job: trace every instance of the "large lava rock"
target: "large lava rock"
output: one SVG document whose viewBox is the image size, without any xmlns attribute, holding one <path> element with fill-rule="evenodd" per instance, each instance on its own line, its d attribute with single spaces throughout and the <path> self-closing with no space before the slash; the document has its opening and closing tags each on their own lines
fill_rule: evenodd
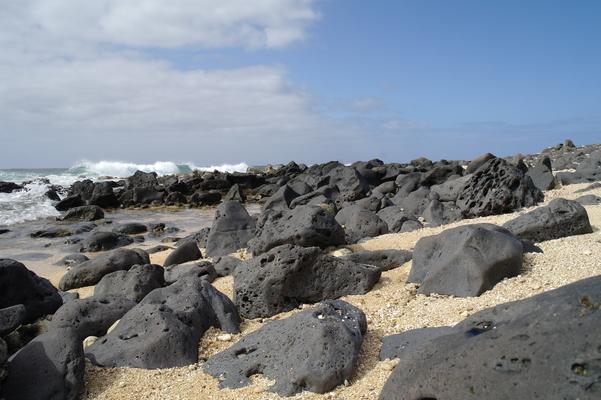
<svg viewBox="0 0 601 400">
<path fill-rule="evenodd" d="M 206 256 L 219 256 L 226 255 L 246 246 L 249 240 L 254 237 L 255 229 L 255 221 L 248 213 L 244 206 L 237 201 L 228 201 L 221 204 L 218 208 L 216 212 L 214 221 L 208 236 L 206 251 Z"/>
<path fill-rule="evenodd" d="M 107 253 L 103 254 L 95 258 L 72 267 L 61 279 L 59 283 L 59 289 L 64 291 L 82 287 L 95 285 L 106 275 L 113 272 L 121 270 L 128 270 L 134 265 L 149 264 L 149 258 L 147 253 L 142 250 L 136 249 L 117 249 Z"/>
<path fill-rule="evenodd" d="M 116 271 L 104 276 L 94 288 L 94 296 L 120 296 L 135 302 L 139 302 L 149 293 L 153 290 L 164 286 L 165 285 L 163 268 L 157 265 L 149 264 L 137 265 L 128 270 Z"/>
<path fill-rule="evenodd" d="M 601 397 L 599 344 L 601 340 L 601 313 L 598 309 L 601 302 L 601 275 L 574 283 L 524 300 L 503 304 L 478 312 L 452 328 L 448 334 L 443 334 L 404 353 L 381 392 L 380 400 L 451 399 L 466 399 L 473 398 L 494 400 L 509 399 L 597 399 Z"/>
<path fill-rule="evenodd" d="M 3 337 L 7 334 L 13 331 L 21 325 L 27 318 L 27 310 L 23 304 L 18 304 L 16 305 L 0 309 L 0 337 Z M 0 362 L 0 366 L 4 363 Z"/>
<path fill-rule="evenodd" d="M 0 397 L 9 400 L 77 400 L 84 386 L 84 377 L 85 363 L 82 342 L 73 329 L 55 329 L 38 336 L 10 358 L 7 366 L 8 372 L 7 377 L 2 383 L 0 390 Z"/>
<path fill-rule="evenodd" d="M 174 265 L 196 260 L 201 258 L 202 256 L 201 252 L 194 240 L 189 240 L 184 243 L 173 250 L 165 260 L 164 267 L 167 267 L 171 265 Z"/>
<path fill-rule="evenodd" d="M 388 225 L 373 212 L 357 205 L 353 205 L 344 208 L 337 213 L 335 217 L 336 221 L 344 228 L 345 236 L 347 243 L 357 243 L 360 239 L 373 237 L 388 233 Z"/>
<path fill-rule="evenodd" d="M 303 246 L 317 246 L 323 248 L 330 246 L 336 246 L 345 243 L 345 234 L 343 229 L 332 214 L 318 206 L 308 205 L 304 206 L 298 206 L 292 210 L 284 210 L 270 211 L 261 215 L 257 223 L 257 236 L 249 241 L 248 245 L 253 254 L 257 255 L 283 244 L 293 244 Z"/>
<path fill-rule="evenodd" d="M 135 306 L 135 302 L 120 296 L 96 296 L 83 299 L 75 299 L 66 303 L 56 311 L 49 325 L 49 329 L 74 329 L 80 340 L 82 340 L 89 336 L 100 336 L 104 335 L 111 325 L 118 320 L 128 311 Z"/>
<path fill-rule="evenodd" d="M 498 282 L 507 277 L 511 277 L 520 273 L 522 266 L 523 247 L 521 242 L 508 231 L 500 227 L 490 224 L 473 224 L 445 230 L 441 234 L 425 237 L 419 240 L 414 248 L 412 265 L 408 281 L 421 284 L 418 293 L 425 294 L 434 293 L 452 295 L 461 297 L 476 296 L 491 288 Z"/>
<path fill-rule="evenodd" d="M 196 363 L 198 359 L 198 344 L 205 331 L 211 327 L 215 327 L 230 333 L 239 333 L 239 318 L 234 304 L 224 295 L 211 286 L 211 284 L 200 278 L 179 280 L 168 287 L 157 289 L 150 293 L 135 307 L 126 314 L 109 334 L 101 338 L 86 350 L 86 356 L 96 365 L 107 367 L 129 367 L 149 369 L 179 367 Z"/>
<path fill-rule="evenodd" d="M 504 224 L 503 226 L 517 236 L 522 239 L 534 242 L 539 242 L 569 236 L 583 234 L 592 233 L 592 228 L 590 224 L 586 209 L 576 201 L 558 198 L 553 200 L 546 206 L 541 207 L 520 216 Z"/>
<path fill-rule="evenodd" d="M 458 197 L 456 203 L 466 217 L 475 217 L 506 213 L 524 207 L 534 206 L 544 198 L 543 194 L 534 184 L 529 176 L 525 175 L 523 170 L 499 158 L 493 158 L 485 163 L 476 170 L 467 182 Z"/>
<path fill-rule="evenodd" d="M 112 232 L 104 232 L 100 231 L 93 233 L 83 241 L 81 246 L 80 251 L 85 252 L 94 252 L 111 250 L 120 247 L 127 246 L 135 241 L 129 236 Z"/>
<path fill-rule="evenodd" d="M 528 170 L 527 174 L 532 180 L 535 186 L 541 190 L 550 190 L 556 187 L 556 180 L 553 174 L 552 169 L 550 157 L 546 156 L 536 162 L 538 163 L 534 166 Z"/>
<path fill-rule="evenodd" d="M 317 247 L 304 247 L 289 245 L 283 245 L 239 265 L 234 271 L 234 281 L 235 301 L 241 315 L 246 318 L 266 317 L 296 308 L 299 304 L 314 303 L 327 299 L 332 299 L 351 294 L 363 294 L 369 291 L 379 280 L 381 273 L 377 267 L 358 263 L 326 255 Z"/>
<path fill-rule="evenodd" d="M 21 263 L 17 261 L 9 259 L 0 259 L 0 309 L 22 304 L 26 310 L 22 323 L 29 323 L 42 316 L 54 313 L 62 304 L 62 299 L 55 287 L 46 279 L 39 277 L 33 272 L 29 270 Z"/>
<path fill-rule="evenodd" d="M 68 209 L 61 219 L 67 221 L 92 221 L 104 218 L 104 211 L 100 207 L 93 205 L 89 205 L 85 206 L 81 206 Z"/>
<path fill-rule="evenodd" d="M 286 319 L 269 322 L 261 328 L 243 338 L 230 348 L 209 358 L 203 367 L 207 373 L 220 379 L 220 387 L 237 388 L 250 384 L 250 376 L 258 373 L 275 382 L 269 390 L 284 396 L 288 396 L 303 391 L 322 393 L 328 392 L 353 376 L 362 341 L 367 329 L 366 318 L 362 311 L 345 302 L 336 300 L 328 300 L 311 309 L 306 310 Z"/>
</svg>

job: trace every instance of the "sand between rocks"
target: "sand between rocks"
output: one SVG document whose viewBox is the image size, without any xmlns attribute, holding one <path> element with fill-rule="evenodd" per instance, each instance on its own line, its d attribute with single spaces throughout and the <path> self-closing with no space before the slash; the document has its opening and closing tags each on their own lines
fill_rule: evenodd
<svg viewBox="0 0 601 400">
<path fill-rule="evenodd" d="M 376 399 L 396 361 L 378 361 L 381 337 L 416 328 L 451 325 L 482 309 L 502 303 L 522 299 L 588 277 L 601 274 L 601 206 L 586 206 L 594 233 L 564 238 L 541 243 L 544 254 L 525 254 L 524 271 L 520 276 L 502 281 L 491 290 L 476 298 L 455 298 L 448 296 L 430 296 L 416 295 L 414 285 L 405 283 L 411 264 L 383 273 L 381 280 L 372 291 L 365 295 L 347 296 L 342 299 L 362 309 L 368 318 L 368 332 L 363 343 L 356 374 L 348 383 L 324 395 L 305 392 L 289 398 L 316 399 Z M 90 400 L 179 399 L 279 399 L 278 395 L 265 391 L 271 383 L 265 378 L 256 378 L 251 386 L 237 390 L 219 389 L 217 380 L 203 373 L 201 363 L 187 367 L 159 370 L 147 370 L 124 368 L 96 368 L 88 362 L 86 368 L 86 389 L 82 398 Z M 354 249 L 412 249 L 419 238 L 438 233 L 450 227 L 480 222 L 501 224 L 528 210 L 523 210 L 517 213 L 462 221 L 442 227 L 422 229 L 414 232 L 384 235 L 357 245 L 349 246 Z M 222 331 L 210 329 L 200 344 L 199 354 L 202 360 L 230 346 L 243 336 L 261 327 L 261 320 L 243 321 L 241 334 L 232 336 L 231 340 L 225 341 L 218 338 Z M 588 184 L 572 185 L 545 193 L 546 203 L 557 197 L 572 199 L 584 194 L 601 195 L 600 189 L 582 193 L 573 193 Z M 231 298 L 233 294 L 233 278 L 227 277 L 215 280 L 214 286 Z M 152 255 L 152 262 L 162 263 L 168 252 Z M 282 319 L 299 311 L 295 310 L 270 319 Z"/>
</svg>

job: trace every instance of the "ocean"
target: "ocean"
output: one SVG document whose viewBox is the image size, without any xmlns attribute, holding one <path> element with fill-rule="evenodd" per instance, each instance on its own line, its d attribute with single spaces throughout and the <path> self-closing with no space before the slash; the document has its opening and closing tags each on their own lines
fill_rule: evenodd
<svg viewBox="0 0 601 400">
<path fill-rule="evenodd" d="M 159 161 L 152 164 L 143 164 L 109 161 L 102 161 L 98 162 L 80 162 L 69 168 L 29 169 L 0 169 L 0 181 L 5 181 L 17 183 L 29 182 L 24 189 L 10 193 L 0 193 L 0 226 L 5 226 L 46 217 L 58 216 L 59 212 L 54 207 L 54 203 L 44 195 L 52 185 L 59 185 L 66 189 L 77 180 L 88 179 L 95 181 L 111 178 L 115 180 L 133 175 L 138 170 L 146 172 L 156 172 L 159 176 L 180 173 L 189 173 L 195 170 L 205 171 L 240 172 L 246 172 L 249 166 L 245 163 L 216 165 L 203 167 L 197 166 L 192 163 L 180 163 Z M 67 193 L 59 193 L 62 197 Z"/>
</svg>

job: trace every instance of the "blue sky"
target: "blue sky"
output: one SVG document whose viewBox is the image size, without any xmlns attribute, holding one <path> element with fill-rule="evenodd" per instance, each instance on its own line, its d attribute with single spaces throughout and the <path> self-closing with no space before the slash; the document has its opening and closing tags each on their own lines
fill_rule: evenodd
<svg viewBox="0 0 601 400">
<path fill-rule="evenodd" d="M 158 160 L 192 161 L 198 164 L 246 161 L 252 163 L 281 162 L 293 159 L 306 162 L 382 158 L 386 161 L 404 161 L 422 155 L 434 158 L 470 158 L 487 151 L 502 154 L 537 151 L 570 137 L 579 145 L 601 140 L 601 1 L 442 1 L 274 0 L 257 1 L 257 12 L 241 1 L 200 1 L 202 8 L 187 0 L 174 1 L 169 11 L 155 1 L 135 0 L 127 10 L 113 0 L 99 0 L 105 7 L 89 11 L 73 0 L 28 1 L 22 9 L 13 8 L 6 14 L 32 29 L 3 43 L 14 51 L 0 61 L 0 77 L 16 82 L 0 88 L 0 106 L 5 106 L 8 122 L 0 134 L 13 137 L 13 156 L 0 162 L 0 166 L 64 166 L 83 158 L 147 162 Z M 17 71 L 35 70 L 33 84 Z M 94 149 L 84 144 L 96 138 Z M 19 90 L 21 96 L 6 95 Z M 156 76 L 156 80 L 139 76 Z M 175 145 L 182 141 L 190 146 Z"/>
</svg>

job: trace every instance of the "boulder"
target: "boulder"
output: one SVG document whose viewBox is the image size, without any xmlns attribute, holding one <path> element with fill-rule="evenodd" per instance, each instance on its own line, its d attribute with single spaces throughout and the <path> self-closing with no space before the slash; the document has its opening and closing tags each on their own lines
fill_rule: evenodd
<svg viewBox="0 0 601 400">
<path fill-rule="evenodd" d="M 188 202 L 187 198 L 183 193 L 177 192 L 171 192 L 165 197 L 164 202 L 165 204 L 170 205 L 180 205 L 185 204 Z"/>
<path fill-rule="evenodd" d="M 542 191 L 554 189 L 556 185 L 556 181 L 552 171 L 551 161 L 549 157 L 545 156 L 538 161 L 535 166 L 534 166 L 528 170 L 527 174 L 532 180 L 535 186 Z"/>
<path fill-rule="evenodd" d="M 343 229 L 332 214 L 318 206 L 298 206 L 292 210 L 271 211 L 260 215 L 257 224 L 256 237 L 248 241 L 248 247 L 255 256 L 283 244 L 293 244 L 303 246 L 317 246 L 323 248 L 345 244 L 345 234 Z"/>
<path fill-rule="evenodd" d="M 222 256 L 213 258 L 213 265 L 215 269 L 217 276 L 222 277 L 227 276 L 233 273 L 233 272 L 242 261 L 240 259 L 230 256 Z"/>
<path fill-rule="evenodd" d="M 472 175 L 466 175 L 459 178 L 450 180 L 440 184 L 434 185 L 430 187 L 431 192 L 437 194 L 440 201 L 448 201 L 455 202 L 467 183 L 470 179 Z"/>
<path fill-rule="evenodd" d="M 21 323 L 29 323 L 42 316 L 54 313 L 62 304 L 62 300 L 56 288 L 46 279 L 40 277 L 33 272 L 29 270 L 21 263 L 17 261 L 9 259 L 0 259 L 0 309 L 18 305 L 24 305 L 26 311 Z"/>
<path fill-rule="evenodd" d="M 113 227 L 112 232 L 117 233 L 129 235 L 137 234 L 141 234 L 147 232 L 149 228 L 145 224 L 134 222 L 126 223 L 117 225 Z"/>
<path fill-rule="evenodd" d="M 359 206 L 350 206 L 344 208 L 337 213 L 335 219 L 344 228 L 346 242 L 351 244 L 356 243 L 360 240 L 366 238 L 373 237 L 388 233 L 388 225 L 383 221 L 373 212 L 365 209 Z"/>
<path fill-rule="evenodd" d="M 437 235 L 425 237 L 419 240 L 414 248 L 412 265 L 408 279 L 409 282 L 421 284 L 417 293 L 424 294 L 434 293 L 464 297 L 477 296 L 489 289 L 504 278 L 516 276 L 521 272 L 523 248 L 522 243 L 508 231 L 500 227 L 490 224 L 474 224 L 448 229 Z"/>
<path fill-rule="evenodd" d="M 341 259 L 360 264 L 364 264 L 376 266 L 382 272 L 396 268 L 401 266 L 412 259 L 412 252 L 407 250 L 394 250 L 360 251 L 341 257 Z"/>
<path fill-rule="evenodd" d="M 90 179 L 86 179 L 82 181 L 77 181 L 71 185 L 68 195 L 73 196 L 78 195 L 86 203 L 92 196 L 94 189 L 94 183 Z"/>
<path fill-rule="evenodd" d="M 50 238 L 65 237 L 70 236 L 74 233 L 72 231 L 66 228 L 57 226 L 53 226 L 41 230 L 37 230 L 30 233 L 30 237 L 35 238 Z"/>
<path fill-rule="evenodd" d="M 598 310 L 601 299 L 601 275 L 570 284 L 526 299 L 500 305 L 475 313 L 440 336 L 435 335 L 431 340 L 403 353 L 400 362 L 394 369 L 380 395 L 380 400 L 451 399 L 487 399 L 491 400 L 520 399 L 598 399 L 601 392 L 598 381 L 600 370 L 598 345 L 601 341 L 601 314 Z"/>
<path fill-rule="evenodd" d="M 420 187 L 420 188 L 410 193 L 399 201 L 398 197 L 393 198 L 393 202 L 396 201 L 396 205 L 400 206 L 405 214 L 412 216 L 416 218 L 422 215 L 425 210 L 430 202 L 430 189 L 426 187 Z"/>
<path fill-rule="evenodd" d="M 304 303 L 314 303 L 327 299 L 334 299 L 346 295 L 367 293 L 379 280 L 381 273 L 377 267 L 362 264 L 326 255 L 317 247 L 301 247 L 287 244 L 272 249 L 266 253 L 240 264 L 233 272 L 234 282 L 235 302 L 242 317 L 247 318 L 267 317 L 293 309 Z"/>
<path fill-rule="evenodd" d="M 576 201 L 559 198 L 553 200 L 546 206 L 540 207 L 505 223 L 503 226 L 521 239 L 533 242 L 539 242 L 569 236 L 583 234 L 592 233 L 592 228 L 585 208 Z"/>
<path fill-rule="evenodd" d="M 401 200 L 419 187 L 423 175 L 419 172 L 411 172 L 411 173 L 399 175 L 395 181 L 396 186 L 399 188 L 395 196 L 396 201 L 392 200 L 396 203 Z"/>
<path fill-rule="evenodd" d="M 456 203 L 465 217 L 476 217 L 506 213 L 520 208 L 533 206 L 543 200 L 543 194 L 533 183 L 530 177 L 524 174 L 522 170 L 499 158 L 495 158 L 488 161 L 475 171 L 466 184 L 463 190 L 458 197 Z"/>
<path fill-rule="evenodd" d="M 167 267 L 171 265 L 180 264 L 190 261 L 193 261 L 201 258 L 202 254 L 195 241 L 189 240 L 179 246 L 171 252 L 165 260 L 163 266 Z"/>
<path fill-rule="evenodd" d="M 75 299 L 66 303 L 58 309 L 53 316 L 48 328 L 49 330 L 66 329 L 73 329 L 81 342 L 88 336 L 101 336 L 105 334 L 108 329 L 128 311 L 134 307 L 136 303 L 121 296 L 99 296 L 95 294 L 93 297 L 82 299 Z"/>
<path fill-rule="evenodd" d="M 388 207 L 381 210 L 377 213 L 378 217 L 386 223 L 388 227 L 390 233 L 396 233 L 400 232 L 402 227 L 405 222 L 409 220 L 413 220 L 417 221 L 415 217 L 406 215 L 401 207 L 395 205 Z"/>
<path fill-rule="evenodd" d="M 241 203 L 237 201 L 228 201 L 221 204 L 216 211 L 214 220 L 208 236 L 206 251 L 206 256 L 222 256 L 236 251 L 246 246 L 249 240 L 253 238 L 255 233 L 255 222 Z"/>
<path fill-rule="evenodd" d="M 239 184 L 235 184 L 231 186 L 231 187 L 225 196 L 224 195 L 223 201 L 238 201 L 242 203 L 246 201 L 246 197 L 243 192 Z"/>
<path fill-rule="evenodd" d="M 120 247 L 127 246 L 135 241 L 129 236 L 110 232 L 103 232 L 101 231 L 93 233 L 83 241 L 80 250 L 82 252 L 95 252 L 111 250 Z"/>
<path fill-rule="evenodd" d="M 289 209 L 292 201 L 299 196 L 289 185 L 285 184 L 266 200 L 262 208 L 263 212 L 270 210 L 285 210 Z"/>
<path fill-rule="evenodd" d="M 221 194 L 217 191 L 197 191 L 190 197 L 189 202 L 191 205 L 200 206 L 207 206 L 219 204 L 222 198 Z"/>
<path fill-rule="evenodd" d="M 25 188 L 22 186 L 12 182 L 0 181 L 0 193 L 10 193 L 17 190 L 21 190 Z"/>
<path fill-rule="evenodd" d="M 94 292 L 94 297 L 113 296 L 120 296 L 124 298 L 138 303 L 149 293 L 153 290 L 165 286 L 164 271 L 162 267 L 154 264 L 144 264 L 142 265 L 134 265 L 131 269 L 127 270 L 116 271 L 106 275 L 95 285 Z"/>
<path fill-rule="evenodd" d="M 0 388 L 0 398 L 26 400 L 78 400 L 84 387 L 84 378 L 85 362 L 82 344 L 74 329 L 55 329 L 38 336 L 10 358 L 7 367 L 8 373 Z"/>
<path fill-rule="evenodd" d="M 201 229 L 197 232 L 193 234 L 187 236 L 178 241 L 175 246 L 179 247 L 189 241 L 194 241 L 198 246 L 202 248 L 206 248 L 208 240 L 208 236 L 210 232 L 210 227 L 206 227 Z"/>
<path fill-rule="evenodd" d="M 198 362 L 198 345 L 205 331 L 211 327 L 215 327 L 230 333 L 238 333 L 240 321 L 234 304 L 224 295 L 215 289 L 202 278 L 180 280 L 167 287 L 156 289 L 145 297 L 138 305 L 125 314 L 113 330 L 86 349 L 86 355 L 94 364 L 105 367 L 127 367 L 151 369 L 181 367 Z"/>
<path fill-rule="evenodd" d="M 584 195 L 579 197 L 574 200 L 575 201 L 582 205 L 597 205 L 601 204 L 601 197 L 600 197 L 596 195 L 590 194 L 588 195 Z"/>
<path fill-rule="evenodd" d="M 113 272 L 121 270 L 129 270 L 133 265 L 150 264 L 148 254 L 142 250 L 136 249 L 117 249 L 108 253 L 102 254 L 95 258 L 72 267 L 61 279 L 59 283 L 59 289 L 64 291 L 82 287 L 95 285 L 106 275 Z"/>
<path fill-rule="evenodd" d="M 422 216 L 429 224 L 429 226 L 438 226 L 451 223 L 462 219 L 462 214 L 461 212 L 454 202 L 447 202 L 449 201 L 441 202 L 435 193 L 432 197 L 432 192 L 430 198 L 432 199 L 428 205 L 423 211 Z"/>
<path fill-rule="evenodd" d="M 73 195 L 75 196 L 70 196 L 66 197 L 58 202 L 55 206 L 55 208 L 59 211 L 67 211 L 67 210 L 85 205 L 85 202 L 82 200 L 80 195 Z"/>
<path fill-rule="evenodd" d="M 5 336 L 19 327 L 23 322 L 27 320 L 27 310 L 23 304 L 18 304 L 16 305 L 0 309 L 0 338 Z M 3 363 L 0 360 L 0 367 Z"/>
<path fill-rule="evenodd" d="M 127 178 L 126 183 L 126 188 L 131 189 L 137 187 L 154 186 L 158 184 L 157 176 L 156 172 L 145 172 L 137 170 L 131 177 Z"/>
<path fill-rule="evenodd" d="M 282 320 L 273 321 L 244 337 L 230 348 L 209 358 L 204 365 L 205 372 L 220 380 L 220 388 L 239 388 L 251 384 L 250 377 L 256 373 L 276 382 L 268 389 L 282 396 L 289 396 L 304 391 L 324 393 L 329 391 L 353 377 L 362 342 L 367 329 L 365 314 L 357 308 L 343 301 L 329 300 L 314 307 Z"/>
<path fill-rule="evenodd" d="M 92 221 L 104 218 L 104 211 L 100 207 L 93 205 L 84 206 L 76 207 L 68 209 L 61 219 L 65 221 Z"/>
<path fill-rule="evenodd" d="M 93 191 L 88 201 L 88 205 L 96 205 L 103 208 L 116 208 L 120 206 L 120 202 L 115 194 L 114 195 L 112 182 L 96 182 L 94 185 Z"/>
<path fill-rule="evenodd" d="M 132 197 L 133 204 L 148 204 L 157 203 L 162 204 L 165 196 L 164 190 L 160 190 L 153 186 L 144 186 L 140 187 L 134 187 Z"/>
<path fill-rule="evenodd" d="M 212 282 L 217 278 L 217 274 L 211 262 L 205 260 L 201 261 L 194 261 L 181 264 L 177 264 L 169 266 L 164 269 L 164 280 L 169 284 L 173 283 L 183 278 L 189 280 L 191 276 L 207 280 L 208 282 Z"/>
</svg>

